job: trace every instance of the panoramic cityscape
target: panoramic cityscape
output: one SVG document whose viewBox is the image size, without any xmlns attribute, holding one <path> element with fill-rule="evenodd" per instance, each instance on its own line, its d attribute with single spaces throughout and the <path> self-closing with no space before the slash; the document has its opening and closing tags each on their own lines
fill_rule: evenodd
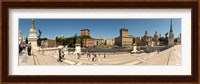
<svg viewBox="0 0 200 84">
<path fill-rule="evenodd" d="M 18 37 L 19 51 L 19 66 L 30 65 L 181 65 L 181 19 L 167 18 L 169 19 L 19 19 L 19 33 Z"/>
</svg>

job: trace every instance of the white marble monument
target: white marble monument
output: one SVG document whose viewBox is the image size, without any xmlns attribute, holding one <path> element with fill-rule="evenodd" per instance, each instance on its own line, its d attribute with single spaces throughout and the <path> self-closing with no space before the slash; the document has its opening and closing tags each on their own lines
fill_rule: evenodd
<svg viewBox="0 0 200 84">
<path fill-rule="evenodd" d="M 137 53 L 137 46 L 135 42 L 133 45 L 133 50 L 131 52 L 132 54 Z"/>
<path fill-rule="evenodd" d="M 31 43 L 32 47 L 32 51 L 33 50 L 37 49 L 37 38 L 36 31 L 34 23 L 34 20 L 32 18 L 32 24 L 30 29 L 29 32 L 28 42 Z"/>
</svg>

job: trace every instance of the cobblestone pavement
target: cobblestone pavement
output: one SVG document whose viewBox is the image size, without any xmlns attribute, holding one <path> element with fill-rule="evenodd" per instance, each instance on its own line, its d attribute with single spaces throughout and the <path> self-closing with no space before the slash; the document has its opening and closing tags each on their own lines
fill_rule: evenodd
<svg viewBox="0 0 200 84">
<path fill-rule="evenodd" d="M 19 65 L 181 65 L 181 48 L 180 44 L 169 49 L 163 51 L 158 54 L 158 52 L 146 53 L 136 54 L 122 53 L 120 54 L 106 53 L 106 55 L 104 58 L 104 53 L 94 53 L 97 54 L 97 58 L 94 59 L 96 61 L 92 61 L 93 59 L 92 57 L 87 57 L 87 55 L 81 55 L 80 59 L 77 59 L 77 56 L 74 54 L 70 54 L 72 55 L 66 54 L 65 56 L 65 60 L 62 61 L 64 62 L 59 62 L 57 61 L 58 57 L 58 53 L 53 51 L 51 52 L 47 52 L 43 54 L 37 52 L 33 52 L 33 55 L 29 57 L 25 51 L 19 56 Z"/>
</svg>

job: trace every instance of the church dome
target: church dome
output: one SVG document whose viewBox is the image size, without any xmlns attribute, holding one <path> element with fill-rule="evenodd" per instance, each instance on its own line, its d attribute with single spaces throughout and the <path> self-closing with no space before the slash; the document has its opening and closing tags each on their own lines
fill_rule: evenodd
<svg viewBox="0 0 200 84">
<path fill-rule="evenodd" d="M 158 38 L 159 37 L 157 33 L 157 30 L 154 35 L 154 38 Z"/>
<path fill-rule="evenodd" d="M 150 38 L 150 34 L 149 36 L 148 31 L 145 31 L 144 37 L 146 38 Z"/>
</svg>

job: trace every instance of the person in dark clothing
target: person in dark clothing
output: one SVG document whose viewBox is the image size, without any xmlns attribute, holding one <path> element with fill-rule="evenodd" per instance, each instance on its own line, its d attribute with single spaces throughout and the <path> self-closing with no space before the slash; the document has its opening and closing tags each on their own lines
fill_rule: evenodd
<svg viewBox="0 0 200 84">
<path fill-rule="evenodd" d="M 24 44 L 20 43 L 19 48 L 19 54 L 21 54 L 21 53 L 25 48 L 24 49 Z"/>
<path fill-rule="evenodd" d="M 30 57 L 31 55 L 31 43 L 28 44 L 28 50 L 27 48 L 28 54 Z"/>
<path fill-rule="evenodd" d="M 89 53 L 87 53 L 87 57 L 90 58 L 91 56 L 91 54 Z"/>
<path fill-rule="evenodd" d="M 157 51 L 159 55 L 160 50 L 159 47 L 157 50 Z"/>
<path fill-rule="evenodd" d="M 96 53 L 95 55 L 94 53 L 93 56 L 92 60 L 93 62 L 96 61 L 97 57 Z"/>
<path fill-rule="evenodd" d="M 62 52 L 62 59 L 65 60 L 64 56 L 65 56 L 64 52 Z"/>
<path fill-rule="evenodd" d="M 106 53 L 104 53 L 104 58 L 106 58 Z"/>
<path fill-rule="evenodd" d="M 22 51 L 22 49 L 21 45 L 23 44 L 20 44 L 19 47 L 19 55 Z"/>
<path fill-rule="evenodd" d="M 60 48 L 59 50 L 59 57 L 58 61 L 62 62 L 62 56 Z"/>
<path fill-rule="evenodd" d="M 78 58 L 76 59 L 80 59 L 81 56 L 80 53 L 77 53 Z"/>
</svg>

